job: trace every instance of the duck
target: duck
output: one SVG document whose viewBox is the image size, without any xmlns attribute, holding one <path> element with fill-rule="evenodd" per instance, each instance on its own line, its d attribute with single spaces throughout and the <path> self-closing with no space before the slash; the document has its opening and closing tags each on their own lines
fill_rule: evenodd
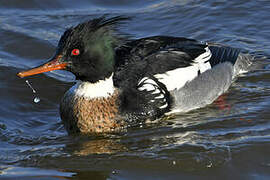
<svg viewBox="0 0 270 180">
<path fill-rule="evenodd" d="M 212 104 L 220 96 L 228 90 L 232 83 L 240 73 L 247 72 L 252 62 L 252 57 L 239 49 L 216 43 L 206 42 L 182 37 L 162 36 L 155 36 L 133 39 L 123 33 L 119 33 L 119 25 L 125 23 L 130 18 L 121 16 L 109 17 L 98 17 L 68 28 L 60 38 L 55 54 L 48 62 L 31 69 L 22 71 L 17 74 L 20 78 L 55 70 L 65 70 L 74 74 L 76 78 L 76 84 L 65 93 L 60 103 L 60 115 L 64 126 L 69 134 L 102 134 L 120 132 L 128 128 L 157 121 L 172 114 L 183 113 Z"/>
</svg>

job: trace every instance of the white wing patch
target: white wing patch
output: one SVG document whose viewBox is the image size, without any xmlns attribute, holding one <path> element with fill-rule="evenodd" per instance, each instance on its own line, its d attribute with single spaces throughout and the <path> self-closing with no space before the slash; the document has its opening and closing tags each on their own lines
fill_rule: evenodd
<svg viewBox="0 0 270 180">
<path fill-rule="evenodd" d="M 211 69 L 211 67 L 210 62 L 206 62 L 209 61 L 212 55 L 212 54 L 209 48 L 207 46 L 205 49 L 205 52 L 196 58 L 195 57 L 194 63 L 197 63 L 199 65 L 199 69 L 201 73 L 202 73 L 207 70 L 210 69 Z"/>
<path fill-rule="evenodd" d="M 204 63 L 204 62 L 209 60 L 211 58 L 212 54 L 209 48 L 207 46 L 205 49 L 205 52 L 200 55 L 199 56 L 195 58 L 194 62 L 200 63 Z"/>
<path fill-rule="evenodd" d="M 167 73 L 162 74 L 158 74 L 154 75 L 158 80 L 166 86 L 168 91 L 172 91 L 172 90 L 181 88 L 182 87 L 186 84 L 186 82 L 190 81 L 195 78 L 198 74 L 198 66 L 194 65 L 184 68 L 180 68 L 173 70 L 165 72 Z"/>
<path fill-rule="evenodd" d="M 167 72 L 163 74 L 158 74 L 154 75 L 161 83 L 165 84 L 169 92 L 176 89 L 179 89 L 184 86 L 187 82 L 192 80 L 196 77 L 198 76 L 198 72 L 202 73 L 209 69 L 211 69 L 211 66 L 209 60 L 211 58 L 212 54 L 209 48 L 207 47 L 205 48 L 206 52 L 205 52 L 196 58 L 194 60 L 191 66 L 188 67 L 175 69 Z"/>
</svg>

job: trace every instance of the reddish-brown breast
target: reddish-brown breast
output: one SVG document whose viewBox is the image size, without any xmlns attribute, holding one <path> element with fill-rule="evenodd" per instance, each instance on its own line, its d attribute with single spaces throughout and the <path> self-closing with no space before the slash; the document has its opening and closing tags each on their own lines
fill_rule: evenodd
<svg viewBox="0 0 270 180">
<path fill-rule="evenodd" d="M 80 97 L 71 96 L 66 94 L 62 100 L 60 108 L 61 118 L 66 128 L 69 133 L 81 133 L 85 134 L 90 133 L 108 133 L 117 132 L 121 130 L 125 125 L 124 119 L 119 114 L 119 109 L 117 100 L 119 92 L 118 94 L 117 90 L 112 96 L 92 99 L 86 98 L 82 96 Z"/>
</svg>

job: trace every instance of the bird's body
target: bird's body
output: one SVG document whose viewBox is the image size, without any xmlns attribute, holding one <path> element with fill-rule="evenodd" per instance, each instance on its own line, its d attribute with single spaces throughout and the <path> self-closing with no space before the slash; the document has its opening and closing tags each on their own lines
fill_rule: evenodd
<svg viewBox="0 0 270 180">
<path fill-rule="evenodd" d="M 60 108 L 61 117 L 68 132 L 73 133 L 77 132 L 84 133 L 99 133 L 119 131 L 128 126 L 135 126 L 139 124 L 153 121 L 167 114 L 173 113 L 184 112 L 210 104 L 229 88 L 234 78 L 242 71 L 246 71 L 250 64 L 250 57 L 241 53 L 240 50 L 221 45 L 210 43 L 209 44 L 191 39 L 177 37 L 159 36 L 150 37 L 134 40 L 123 41 L 110 31 L 111 26 L 122 20 L 121 16 L 110 19 L 100 18 L 79 25 L 66 31 L 59 43 L 57 52 L 54 60 L 34 70 L 27 71 L 19 74 L 21 77 L 44 72 L 43 67 L 48 71 L 58 69 L 66 69 L 74 73 L 79 81 L 63 97 Z"/>
</svg>

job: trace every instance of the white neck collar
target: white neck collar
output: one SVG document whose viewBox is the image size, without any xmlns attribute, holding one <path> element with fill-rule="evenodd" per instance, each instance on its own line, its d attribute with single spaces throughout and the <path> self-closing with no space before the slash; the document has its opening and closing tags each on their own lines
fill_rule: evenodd
<svg viewBox="0 0 270 180">
<path fill-rule="evenodd" d="M 79 81 L 74 85 L 71 89 L 75 95 L 76 96 L 83 96 L 83 97 L 92 99 L 95 98 L 105 98 L 110 96 L 114 93 L 115 89 L 115 88 L 113 85 L 113 78 L 112 80 L 113 75 L 113 73 L 110 77 L 104 80 L 101 80 L 95 83 L 94 83 Z"/>
</svg>

